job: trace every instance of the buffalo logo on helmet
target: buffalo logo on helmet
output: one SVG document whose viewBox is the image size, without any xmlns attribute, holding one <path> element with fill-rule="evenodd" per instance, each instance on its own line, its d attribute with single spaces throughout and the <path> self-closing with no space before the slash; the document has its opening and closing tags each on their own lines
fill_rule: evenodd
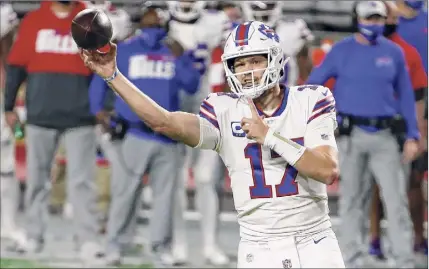
<svg viewBox="0 0 429 269">
<path fill-rule="evenodd" d="M 261 24 L 258 29 L 258 31 L 268 38 L 275 40 L 277 42 L 281 41 L 280 40 L 279 37 L 275 31 L 271 28 L 265 25 L 266 24 Z"/>
</svg>

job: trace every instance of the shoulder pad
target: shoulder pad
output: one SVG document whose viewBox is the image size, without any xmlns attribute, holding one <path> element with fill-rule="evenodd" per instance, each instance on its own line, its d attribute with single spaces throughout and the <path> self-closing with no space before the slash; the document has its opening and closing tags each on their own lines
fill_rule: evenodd
<svg viewBox="0 0 429 269">
<path fill-rule="evenodd" d="M 240 97 L 236 94 L 231 92 L 219 92 L 215 93 L 211 93 L 207 96 L 205 100 L 209 101 L 213 100 L 220 101 L 224 101 L 228 99 L 232 99 L 230 100 L 236 99 L 236 100 Z"/>
<path fill-rule="evenodd" d="M 332 96 L 332 95 L 331 91 L 327 87 L 320 85 L 302 85 L 298 86 L 294 86 L 290 87 L 290 92 L 294 92 L 293 93 L 296 97 L 297 98 L 301 100 L 307 100 L 310 105 L 315 103 L 319 100 L 325 99 L 326 98 Z"/>
<path fill-rule="evenodd" d="M 237 99 L 240 97 L 236 94 L 231 92 L 219 92 L 215 93 L 212 94 L 216 94 L 218 96 L 227 96 L 233 99 Z"/>
<path fill-rule="evenodd" d="M 322 89 L 327 88 L 321 85 L 317 85 L 307 84 L 309 85 L 304 85 L 294 86 L 290 87 L 290 91 L 291 90 L 298 92 L 314 93 L 315 94 L 319 93 L 321 90 Z"/>
<path fill-rule="evenodd" d="M 308 110 L 310 115 L 307 122 L 308 123 L 312 121 L 322 115 L 329 115 L 329 117 L 333 117 L 334 121 L 336 118 L 336 111 L 335 104 L 336 106 L 335 100 L 329 88 L 321 86 L 315 90 L 313 94 L 308 97 L 308 106 L 309 104 Z"/>
<path fill-rule="evenodd" d="M 214 107 L 216 107 L 216 110 L 222 111 L 227 110 L 227 109 L 230 105 L 231 104 L 236 104 L 239 98 L 235 93 L 223 92 L 221 93 L 210 93 L 206 98 L 204 101 L 210 104 Z"/>
</svg>

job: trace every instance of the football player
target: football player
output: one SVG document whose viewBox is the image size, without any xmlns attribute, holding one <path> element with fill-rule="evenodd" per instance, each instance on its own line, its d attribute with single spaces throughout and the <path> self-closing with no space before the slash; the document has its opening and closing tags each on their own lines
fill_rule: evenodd
<svg viewBox="0 0 429 269">
<path fill-rule="evenodd" d="M 279 83 L 283 71 L 285 60 L 278 36 L 272 28 L 261 22 L 253 21 L 241 24 L 232 31 L 227 40 L 222 58 L 229 86 L 234 93 L 212 93 L 201 103 L 199 115 L 183 112 L 167 112 L 139 90 L 118 71 L 115 61 L 116 46 L 108 54 L 98 55 L 90 51 L 81 51 L 82 58 L 88 67 L 105 79 L 112 89 L 126 101 L 149 127 L 156 131 L 195 148 L 215 151 L 220 155 L 229 171 L 241 237 L 238 253 L 238 268 L 345 268 L 341 253 L 329 219 L 326 185 L 332 184 L 339 174 L 337 147 L 334 135 L 336 125 L 335 101 L 329 89 L 316 85 L 306 85 L 287 88 Z"/>
<path fill-rule="evenodd" d="M 189 112 L 197 113 L 202 100 L 212 91 L 210 83 L 209 66 L 211 62 L 212 51 L 220 44 L 224 25 L 227 20 L 225 13 L 204 10 L 206 3 L 202 1 L 167 1 L 170 14 L 169 29 L 169 35 L 183 46 L 186 51 L 192 55 L 195 65 L 202 75 L 199 92 L 194 95 L 182 94 L 182 109 Z M 224 175 L 222 167 L 216 154 L 209 151 L 203 151 L 187 148 L 183 175 L 186 182 L 189 177 L 188 171 L 191 167 L 196 185 L 196 204 L 202 218 L 201 223 L 203 247 L 202 251 L 205 258 L 209 263 L 219 266 L 228 264 L 229 259 L 217 245 L 217 231 L 219 211 L 219 204 L 216 186 L 219 178 Z M 183 213 L 185 206 L 185 189 L 181 187 L 179 201 L 175 204 L 181 207 L 175 215 L 175 227 L 173 249 L 174 263 L 179 264 L 185 263 L 187 258 L 183 217 Z"/>
<path fill-rule="evenodd" d="M 303 19 L 299 19 L 292 21 L 282 19 L 282 4 L 278 1 L 243 1 L 241 3 L 244 16 L 247 21 L 256 20 L 261 21 L 270 26 L 275 30 L 280 37 L 281 46 L 287 58 L 289 56 L 289 61 L 285 67 L 285 74 L 281 82 L 289 86 L 302 84 L 308 77 L 312 68 L 312 64 L 309 46 L 314 39 L 314 37 L 308 28 L 306 23 Z"/>
</svg>

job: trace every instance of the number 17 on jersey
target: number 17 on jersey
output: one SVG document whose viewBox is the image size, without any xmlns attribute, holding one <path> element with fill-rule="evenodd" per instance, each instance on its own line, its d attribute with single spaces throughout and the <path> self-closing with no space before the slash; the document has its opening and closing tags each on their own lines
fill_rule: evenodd
<svg viewBox="0 0 429 269">
<path fill-rule="evenodd" d="M 245 147 L 244 152 L 245 158 L 249 160 L 252 172 L 253 186 L 249 187 L 250 195 L 251 199 L 268 198 L 274 198 L 272 186 L 266 184 L 265 172 L 262 157 L 263 150 L 262 145 L 255 143 L 250 143 Z M 275 185 L 275 197 L 279 197 L 292 196 L 298 194 L 298 184 L 296 183 L 296 179 L 298 172 L 295 168 L 288 164 L 287 163 L 282 178 L 279 184 Z M 270 159 L 281 158 L 275 151 L 270 150 Z M 300 145 L 304 144 L 303 138 L 291 139 Z"/>
</svg>

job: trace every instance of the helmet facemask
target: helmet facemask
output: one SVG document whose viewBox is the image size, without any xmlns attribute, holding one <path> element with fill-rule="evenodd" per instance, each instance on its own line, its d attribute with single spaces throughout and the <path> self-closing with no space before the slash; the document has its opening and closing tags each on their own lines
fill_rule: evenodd
<svg viewBox="0 0 429 269">
<path fill-rule="evenodd" d="M 237 55 L 232 55 L 223 59 L 224 66 L 228 83 L 232 91 L 241 97 L 245 97 L 255 99 L 262 95 L 265 91 L 274 87 L 283 75 L 283 68 L 288 59 L 285 58 L 281 48 L 274 46 L 267 49 L 241 53 Z M 267 67 L 262 69 L 257 69 L 236 73 L 234 69 L 234 61 L 240 57 L 252 56 L 255 55 L 262 55 L 267 57 Z M 248 85 L 242 85 L 238 77 L 247 74 L 251 74 L 251 83 Z M 263 70 L 262 78 L 258 81 L 254 74 Z"/>
</svg>

